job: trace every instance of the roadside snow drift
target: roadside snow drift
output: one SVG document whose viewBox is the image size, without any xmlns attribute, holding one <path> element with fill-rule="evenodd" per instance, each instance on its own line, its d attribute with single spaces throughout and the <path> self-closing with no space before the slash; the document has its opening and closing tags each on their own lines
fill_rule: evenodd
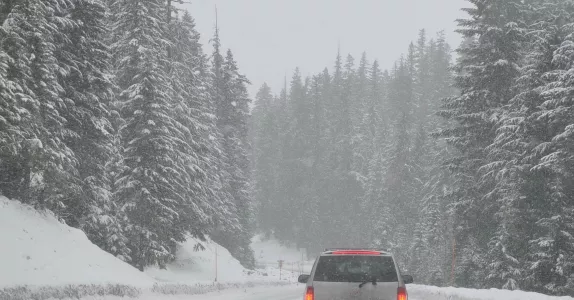
<svg viewBox="0 0 574 300">
<path fill-rule="evenodd" d="M 211 241 L 201 242 L 194 239 L 191 239 L 179 245 L 175 261 L 167 266 L 165 270 L 154 267 L 147 268 L 145 272 L 152 277 L 161 282 L 196 283 L 209 283 L 214 282 L 216 275 L 216 264 L 215 260 L 217 250 L 217 279 L 221 282 L 243 282 L 250 279 L 249 272 L 236 259 L 232 257 L 228 250 Z M 206 250 L 200 251 L 195 251 L 195 246 L 199 243 L 204 246 Z"/>
<path fill-rule="evenodd" d="M 176 260 L 164 270 L 153 267 L 148 268 L 143 273 L 99 248 L 90 242 L 82 231 L 60 223 L 51 212 L 39 212 L 29 206 L 0 196 L 0 289 L 24 285 L 33 286 L 94 285 L 119 284 L 139 288 L 152 287 L 155 283 L 197 285 L 213 284 L 216 276 L 215 254 L 217 248 L 217 282 L 225 284 L 250 284 L 279 282 L 279 277 L 283 283 L 296 281 L 296 274 L 289 272 L 282 272 L 280 277 L 277 267 L 254 271 L 246 270 L 226 249 L 209 240 L 201 243 L 206 249 L 202 251 L 194 251 L 199 240 L 191 239 L 179 245 Z"/>
<path fill-rule="evenodd" d="M 151 286 L 154 282 L 150 277 L 92 244 L 81 230 L 75 229 L 60 223 L 51 212 L 39 212 L 30 207 L 0 196 L 0 288 L 22 285 L 50 286 L 76 284 L 120 284 L 141 287 Z"/>
<path fill-rule="evenodd" d="M 202 284 L 213 283 L 216 277 L 218 282 L 225 283 L 253 283 L 278 282 L 280 278 L 282 282 L 296 282 L 296 277 L 300 274 L 291 272 L 295 270 L 284 270 L 280 273 L 278 269 L 276 259 L 274 265 L 254 270 L 248 270 L 243 267 L 238 260 L 233 257 L 228 250 L 209 240 L 204 242 L 191 238 L 179 245 L 175 261 L 171 263 L 163 270 L 156 267 L 149 267 L 145 272 L 159 282 L 168 282 L 186 284 L 194 284 L 198 283 Z M 202 251 L 195 250 L 197 244 L 201 244 L 206 248 Z M 258 251 L 260 245 L 252 245 L 254 251 Z M 277 252 L 270 257 L 281 257 Z M 280 252 L 286 249 L 274 249 Z"/>
<path fill-rule="evenodd" d="M 574 298 L 565 296 L 563 297 L 550 296 L 532 292 L 501 290 L 497 289 L 469 289 L 463 288 L 443 287 L 445 288 L 417 285 L 408 285 L 407 288 L 409 296 L 409 299 L 440 300 L 524 300 L 574 300 Z"/>
</svg>

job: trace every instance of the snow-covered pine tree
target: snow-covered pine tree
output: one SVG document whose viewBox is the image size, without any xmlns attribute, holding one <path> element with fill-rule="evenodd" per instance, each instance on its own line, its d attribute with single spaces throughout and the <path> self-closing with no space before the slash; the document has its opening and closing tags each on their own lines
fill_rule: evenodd
<svg viewBox="0 0 574 300">
<path fill-rule="evenodd" d="M 456 67 L 459 73 L 455 85 L 460 91 L 460 95 L 445 100 L 444 109 L 440 115 L 457 123 L 454 127 L 442 130 L 442 136 L 446 137 L 449 144 L 460 151 L 460 155 L 447 162 L 448 167 L 459 182 L 458 190 L 459 194 L 455 209 L 456 213 L 457 242 L 460 254 L 473 251 L 474 255 L 484 256 L 489 249 L 492 257 L 499 257 L 493 253 L 503 248 L 483 247 L 496 236 L 497 220 L 489 218 L 498 210 L 493 192 L 494 177 L 490 176 L 490 167 L 485 150 L 494 140 L 494 133 L 502 108 L 516 95 L 513 87 L 518 71 L 522 33 L 518 25 L 520 1 L 508 0 L 471 0 L 472 7 L 465 9 L 470 18 L 459 20 L 459 32 L 467 38 L 477 38 L 476 42 L 468 44 L 460 49 L 461 58 Z M 473 278 L 482 278 L 490 274 L 494 278 L 500 275 L 500 262 L 491 261 L 489 270 L 471 268 L 460 265 L 457 284 L 467 285 L 474 284 L 465 280 Z M 469 237 L 476 238 L 476 244 L 470 249 Z M 476 274 L 464 274 L 469 271 Z M 484 167 L 482 172 L 476 171 Z"/>
<path fill-rule="evenodd" d="M 67 121 L 61 114 L 67 105 L 60 96 L 63 90 L 57 79 L 58 63 L 54 56 L 56 43 L 67 37 L 60 31 L 73 25 L 70 20 L 59 15 L 63 11 L 71 4 L 67 1 L 28 1 L 5 3 L 4 28 L 7 39 L 2 43 L 8 57 L 9 80 L 14 82 L 10 88 L 19 88 L 22 92 L 16 97 L 22 106 L 18 114 L 30 114 L 28 119 L 23 119 L 19 130 L 13 132 L 18 132 L 18 137 L 12 145 L 12 150 L 19 148 L 20 153 L 12 163 L 22 168 L 8 181 L 15 183 L 8 192 L 21 200 L 43 208 L 49 208 L 70 225 L 77 227 L 86 204 L 82 202 L 82 191 L 77 169 L 77 160 L 74 154 L 64 141 L 69 135 L 64 127 Z"/>
<path fill-rule="evenodd" d="M 352 233 L 355 229 L 352 219 L 345 216 L 357 215 L 360 209 L 359 201 L 361 194 L 362 187 L 356 172 L 353 172 L 353 155 L 352 140 L 353 136 L 352 107 L 356 104 L 356 73 L 353 56 L 348 55 L 344 64 L 339 53 L 337 57 L 333 79 L 331 96 L 333 103 L 330 122 L 331 133 L 329 137 L 331 146 L 329 167 L 332 173 L 329 187 L 334 207 L 334 219 L 330 221 L 332 226 L 339 229 L 338 235 L 334 230 L 330 243 L 338 243 L 342 235 L 350 246 L 357 246 L 359 236 Z"/>
<path fill-rule="evenodd" d="M 231 250 L 246 267 L 251 268 L 255 267 L 254 255 L 250 245 L 253 234 L 255 224 L 249 183 L 250 177 L 250 164 L 248 155 L 251 146 L 248 140 L 248 126 L 250 115 L 250 106 L 251 100 L 248 94 L 246 85 L 250 83 L 245 76 L 240 73 L 231 50 L 228 50 L 225 61 L 224 68 L 225 73 L 224 78 L 227 103 L 227 114 L 227 118 L 223 119 L 228 121 L 224 126 L 224 141 L 223 148 L 226 153 L 229 161 L 230 168 L 232 192 L 237 207 L 238 219 L 243 231 L 236 237 L 236 250 Z"/>
<path fill-rule="evenodd" d="M 451 271 L 452 217 L 449 210 L 449 206 L 452 200 L 447 197 L 451 181 L 448 173 L 440 164 L 441 160 L 450 157 L 451 153 L 442 139 L 427 138 L 424 146 L 425 151 L 420 160 L 423 182 L 420 192 L 420 216 L 418 220 L 421 224 L 421 241 L 428 246 L 422 259 L 424 268 L 423 280 L 433 285 L 444 285 L 448 279 L 447 274 Z M 426 114 L 427 121 L 422 126 L 427 135 L 431 135 L 435 131 L 444 126 L 442 121 L 435 113 L 439 107 L 442 99 L 453 94 L 453 90 L 450 86 L 452 76 L 450 72 L 451 62 L 450 48 L 445 40 L 444 33 L 440 32 L 435 40 L 431 40 L 428 44 L 426 52 L 428 58 L 429 70 L 427 88 L 423 88 L 426 108 L 428 110 Z"/>
<path fill-rule="evenodd" d="M 354 103 L 351 106 L 351 110 L 352 122 L 355 131 L 358 131 L 363 121 L 364 115 L 367 111 L 368 89 L 370 70 L 371 65 L 368 60 L 366 51 L 364 52 L 361 57 L 358 67 L 356 71 L 356 86 Z"/>
<path fill-rule="evenodd" d="M 291 131 L 292 122 L 291 121 L 290 106 L 288 94 L 287 80 L 285 79 L 284 87 L 281 91 L 279 96 L 275 101 L 274 114 L 277 121 L 277 130 L 278 146 L 276 158 L 277 158 L 276 164 L 279 172 L 276 181 L 276 193 L 274 199 L 275 214 L 272 216 L 275 218 L 274 235 L 281 240 L 290 242 L 294 242 L 294 234 L 292 229 L 293 211 L 289 204 L 290 190 L 289 183 L 291 180 L 289 177 L 289 148 L 293 137 Z"/>
<path fill-rule="evenodd" d="M 122 232 L 124 225 L 124 219 L 110 193 L 111 188 L 106 165 L 111 159 L 115 146 L 113 142 L 115 131 L 110 119 L 111 115 L 110 110 L 113 93 L 110 72 L 111 59 L 108 48 L 102 41 L 107 32 L 104 21 L 106 9 L 101 1 L 72 0 L 58 15 L 64 15 L 75 25 L 64 28 L 58 41 L 59 46 L 54 53 L 59 65 L 58 81 L 63 88 L 62 98 L 66 105 L 60 112 L 67 121 L 65 125 L 67 135 L 64 140 L 66 144 L 74 153 L 78 160 L 78 176 L 82 183 L 82 200 L 86 209 L 78 212 L 76 217 L 80 219 L 79 227 L 85 231 L 90 240 L 103 249 L 126 260 L 129 258 L 126 239 Z"/>
<path fill-rule="evenodd" d="M 208 84 L 209 97 L 208 106 L 209 118 L 205 119 L 210 128 L 209 139 L 212 143 L 213 155 L 213 170 L 216 172 L 211 175 L 212 188 L 220 202 L 219 212 L 225 212 L 226 216 L 215 217 L 215 226 L 210 232 L 211 237 L 220 243 L 223 238 L 217 235 L 222 235 L 226 232 L 236 232 L 242 230 L 238 217 L 236 204 L 233 198 L 231 186 L 231 175 L 229 172 L 227 154 L 223 148 L 224 137 L 220 125 L 222 124 L 219 118 L 222 107 L 221 105 L 224 91 L 224 84 L 223 79 L 224 71 L 223 69 L 224 59 L 221 53 L 221 42 L 219 38 L 219 29 L 216 25 L 215 37 L 211 40 L 214 49 L 210 58 L 211 64 L 211 70 L 207 72 L 209 85 Z"/>
<path fill-rule="evenodd" d="M 328 75 L 318 74 L 311 79 L 308 94 L 309 107 L 311 115 L 310 118 L 310 127 L 308 130 L 309 146 L 308 161 L 310 168 L 308 180 L 309 180 L 305 210 L 306 210 L 306 224 L 309 224 L 304 235 L 305 240 L 302 242 L 302 246 L 309 251 L 319 250 L 317 247 L 322 239 L 322 234 L 320 229 L 316 226 L 320 221 L 323 216 L 321 207 L 324 187 L 325 167 L 325 159 L 324 154 L 326 150 L 326 139 L 324 133 L 326 132 L 325 105 L 324 101 L 326 92 L 326 84 L 328 81 Z"/>
<path fill-rule="evenodd" d="M 406 131 L 411 141 L 407 158 L 408 173 L 406 177 L 409 182 L 409 188 L 404 191 L 409 199 L 414 199 L 408 204 L 410 208 L 416 208 L 416 211 L 405 213 L 412 217 L 408 223 L 417 225 L 411 227 L 412 237 L 408 242 L 411 248 L 410 261 L 407 269 L 418 276 L 422 282 L 431 282 L 439 285 L 444 283 L 445 262 L 448 258 L 445 254 L 447 239 L 450 243 L 450 237 L 444 235 L 450 220 L 444 200 L 444 192 L 448 177 L 437 162 L 444 158 L 448 153 L 443 142 L 429 137 L 430 133 L 440 127 L 439 117 L 433 116 L 441 98 L 451 94 L 448 84 L 450 80 L 450 59 L 449 48 L 444 41 L 444 35 L 440 32 L 437 38 L 440 42 L 430 41 L 427 45 L 425 33 L 421 31 L 416 47 L 411 45 L 409 52 L 409 61 L 414 61 L 414 68 L 410 66 L 411 72 L 414 105 L 412 112 L 414 116 L 410 130 Z"/>
<path fill-rule="evenodd" d="M 143 1 L 116 1 L 111 12 L 117 15 L 112 20 L 117 20 L 113 28 L 113 36 L 118 38 L 111 47 L 116 56 L 116 82 L 120 90 L 119 99 L 121 107 L 121 114 L 125 122 L 120 131 L 123 139 L 125 169 L 118 179 L 118 188 L 117 195 L 131 222 L 128 233 L 132 264 L 142 270 L 146 266 L 156 264 L 163 266 L 174 258 L 177 242 L 184 241 L 187 233 L 193 230 L 196 220 L 191 219 L 200 213 L 199 208 L 189 203 L 188 189 L 193 180 L 188 174 L 187 163 L 194 160 L 188 155 L 192 152 L 187 142 L 184 131 L 185 127 L 172 112 L 178 104 L 178 98 L 172 98 L 173 90 L 169 76 L 168 46 L 171 46 L 169 36 L 165 20 L 166 12 L 164 2 L 159 0 Z M 191 208 L 195 209 L 194 214 L 189 213 Z"/>
<path fill-rule="evenodd" d="M 500 198 L 498 202 L 500 207 L 497 215 L 500 223 L 496 236 L 490 243 L 490 247 L 498 250 L 495 254 L 502 278 L 507 278 L 505 288 L 519 288 L 527 289 L 530 284 L 526 280 L 531 273 L 530 268 L 529 243 L 536 232 L 535 226 L 536 216 L 541 213 L 538 208 L 540 200 L 546 198 L 544 194 L 548 192 L 544 186 L 544 179 L 547 175 L 532 168 L 537 160 L 533 150 L 536 145 L 535 138 L 528 135 L 540 130 L 532 130 L 528 128 L 538 127 L 537 122 L 532 122 L 531 114 L 541 102 L 539 87 L 543 84 L 542 75 L 550 64 L 552 53 L 557 46 L 550 45 L 544 36 L 548 33 L 541 27 L 531 25 L 526 29 L 531 40 L 530 45 L 534 45 L 525 59 L 525 66 L 520 69 L 520 74 L 516 82 L 517 95 L 505 106 L 499 123 L 494 142 L 488 149 L 489 160 L 499 164 L 495 189 Z M 534 16 L 532 11 L 529 15 L 532 23 L 541 25 L 539 16 Z M 492 281 L 501 281 L 497 276 Z M 499 261 L 508 261 L 505 265 Z"/>
<path fill-rule="evenodd" d="M 411 236 L 416 215 L 410 213 L 415 205 L 412 195 L 414 184 L 411 172 L 411 151 L 414 138 L 412 134 L 412 119 L 414 104 L 413 78 L 411 69 L 413 61 L 401 59 L 392 75 L 392 79 L 389 85 L 389 102 L 395 116 L 391 121 L 391 127 L 389 133 L 389 143 L 385 151 L 385 155 L 388 160 L 388 164 L 384 178 L 384 198 L 391 210 L 392 224 L 397 224 L 393 230 L 392 249 L 408 248 L 410 243 L 407 239 Z M 405 268 L 409 265 L 410 254 L 406 251 L 401 253 L 399 259 Z"/>
<path fill-rule="evenodd" d="M 423 280 L 427 280 L 430 276 L 428 269 L 427 261 L 434 255 L 426 252 L 430 247 L 429 242 L 426 238 L 426 231 L 432 228 L 432 222 L 426 219 L 438 215 L 438 209 L 435 203 L 425 203 L 419 200 L 423 198 L 424 189 L 424 185 L 429 179 L 429 165 L 434 164 L 430 145 L 432 141 L 429 138 L 427 130 L 431 123 L 428 114 L 428 109 L 431 105 L 434 87 L 430 87 L 431 62 L 432 54 L 431 49 L 427 47 L 427 39 L 425 31 L 421 29 L 416 46 L 411 45 L 410 51 L 414 66 L 413 83 L 413 99 L 414 100 L 412 137 L 413 141 L 410 153 L 411 158 L 409 163 L 411 176 L 413 177 L 412 196 L 415 200 L 411 205 L 416 208 L 415 220 L 416 224 L 413 229 L 414 234 L 411 246 L 411 260 L 408 268 L 410 272 L 421 275 L 424 274 Z"/>
<path fill-rule="evenodd" d="M 329 127 L 330 121 L 328 118 L 329 109 L 331 102 L 331 76 L 326 68 L 321 73 L 316 75 L 311 87 L 309 98 L 312 104 L 312 133 L 309 135 L 313 143 L 311 147 L 313 153 L 312 156 L 313 165 L 311 170 L 312 190 L 308 205 L 309 212 L 306 214 L 309 221 L 314 225 L 308 234 L 308 240 L 304 245 L 309 253 L 313 253 L 317 251 L 322 251 L 321 246 L 329 243 L 328 238 L 324 233 L 324 228 L 329 228 L 329 214 L 331 210 L 331 200 L 325 191 L 329 189 L 330 171 L 329 155 L 330 145 Z"/>
<path fill-rule="evenodd" d="M 530 92 L 521 98 L 523 123 L 519 123 L 522 135 L 521 145 L 528 145 L 527 172 L 523 172 L 518 191 L 526 201 L 531 201 L 536 209 L 534 216 L 529 215 L 529 222 L 535 221 L 530 251 L 531 273 L 527 282 L 529 288 L 545 293 L 559 295 L 571 295 L 574 291 L 574 184 L 574 149 L 572 142 L 574 138 L 574 101 L 572 101 L 574 77 L 572 75 L 574 56 L 574 3 L 570 1 L 557 1 L 550 0 L 539 2 L 535 9 L 541 14 L 532 29 L 535 48 L 532 57 L 532 65 L 524 75 L 531 85 Z"/>
<path fill-rule="evenodd" d="M 177 17 L 170 19 L 170 31 L 173 38 L 170 51 L 171 61 L 173 65 L 171 79 L 174 92 L 174 98 L 179 98 L 178 105 L 175 109 L 178 120 L 184 127 L 185 141 L 188 145 L 188 156 L 191 160 L 186 163 L 187 173 L 192 180 L 187 188 L 188 192 L 189 209 L 188 213 L 193 221 L 192 227 L 189 233 L 193 236 L 202 239 L 204 235 L 217 220 L 222 220 L 228 217 L 229 212 L 223 209 L 224 203 L 217 190 L 219 183 L 217 153 L 219 149 L 216 138 L 211 138 L 217 136 L 211 116 L 210 96 L 208 83 L 209 79 L 207 69 L 206 58 L 203 53 L 194 21 L 190 14 L 186 10 L 181 19 Z"/>
<path fill-rule="evenodd" d="M 415 48 L 415 62 L 416 78 L 414 78 L 416 88 L 414 97 L 415 99 L 417 108 L 415 112 L 415 120 L 419 120 L 419 122 L 425 124 L 429 115 L 429 105 L 431 101 L 431 93 L 437 89 L 431 85 L 431 80 L 432 56 L 434 53 L 427 44 L 426 30 L 421 30 Z"/>
<path fill-rule="evenodd" d="M 0 194 L 10 198 L 19 198 L 24 193 L 28 186 L 30 172 L 28 162 L 24 154 L 24 140 L 33 135 L 27 121 L 31 116 L 32 112 L 26 109 L 23 104 L 29 99 L 23 91 L 26 87 L 23 79 L 29 75 L 28 57 L 22 54 L 26 46 L 25 41 L 19 38 L 8 38 L 17 36 L 18 31 L 14 26 L 14 21 L 3 22 L 9 18 L 15 3 L 3 2 L 0 6 L 0 24 L 7 24 L 0 27 L 0 144 L 5 146 L 0 147 Z"/>
<path fill-rule="evenodd" d="M 372 98 L 369 94 L 369 87 L 370 65 L 368 61 L 366 53 L 363 53 L 358 67 L 351 78 L 347 78 L 349 91 L 349 109 L 351 129 L 349 140 L 351 151 L 351 173 L 356 183 L 353 193 L 359 204 L 352 207 L 351 208 L 359 223 L 352 227 L 349 234 L 352 239 L 351 244 L 356 245 L 363 245 L 369 242 L 367 237 L 363 234 L 370 227 L 365 222 L 368 218 L 367 214 L 368 210 L 364 210 L 362 203 L 367 185 L 369 164 L 369 159 L 372 155 L 375 139 L 370 128 L 370 118 L 378 119 L 378 114 L 374 109 L 374 103 L 371 102 Z M 352 62 L 352 57 L 348 57 L 347 62 Z"/>
<path fill-rule="evenodd" d="M 390 226 L 390 212 L 386 203 L 382 201 L 383 193 L 383 178 L 387 168 L 386 159 L 383 154 L 386 149 L 384 142 L 387 136 L 388 129 L 384 117 L 386 96 L 384 95 L 387 84 L 380 69 L 378 61 L 375 60 L 371 68 L 367 90 L 366 109 L 363 119 L 363 133 L 362 137 L 363 141 L 366 145 L 364 152 L 366 156 L 366 171 L 365 175 L 367 179 L 364 188 L 365 192 L 362 201 L 362 209 L 366 214 L 363 226 L 363 230 L 367 230 L 368 234 L 365 240 L 366 244 L 372 244 L 379 247 L 390 248 L 389 240 L 391 231 Z"/>
<path fill-rule="evenodd" d="M 309 129 L 311 117 L 310 105 L 307 93 L 307 88 L 303 82 L 299 69 L 295 68 L 290 84 L 288 102 L 289 100 L 288 111 L 290 120 L 288 148 L 284 149 L 286 156 L 285 180 L 283 184 L 288 187 L 291 187 L 288 196 L 288 203 L 281 204 L 285 209 L 289 209 L 292 216 L 290 225 L 294 234 L 294 242 L 298 244 L 302 243 L 306 239 L 308 224 L 309 219 L 304 219 L 311 213 L 306 211 L 299 213 L 295 211 L 297 206 L 303 210 L 307 208 L 311 181 L 309 177 L 310 167 L 310 150 Z"/>
<path fill-rule="evenodd" d="M 219 30 L 217 27 L 214 39 L 214 50 L 212 58 L 212 74 L 213 95 L 215 100 L 217 127 L 221 133 L 221 138 L 220 142 L 223 162 L 222 169 L 227 174 L 227 178 L 222 178 L 222 182 L 227 183 L 226 187 L 227 193 L 230 197 L 227 203 L 229 210 L 235 212 L 231 215 L 238 221 L 237 226 L 224 228 L 218 228 L 212 232 L 212 238 L 227 248 L 245 267 L 254 268 L 254 256 L 250 247 L 250 243 L 254 228 L 254 218 L 249 185 L 250 171 L 249 153 L 250 149 L 248 132 L 250 100 L 245 86 L 250 83 L 239 71 L 231 50 L 228 50 L 225 59 L 220 52 Z"/>
<path fill-rule="evenodd" d="M 258 224 L 258 228 L 268 236 L 272 230 L 275 182 L 276 175 L 273 155 L 276 150 L 275 146 L 276 122 L 272 110 L 274 98 L 270 88 L 265 82 L 257 92 L 255 103 L 252 114 L 252 120 L 254 123 L 254 137 L 253 150 L 254 168 L 253 175 L 254 193 L 253 197 L 257 208 Z"/>
</svg>

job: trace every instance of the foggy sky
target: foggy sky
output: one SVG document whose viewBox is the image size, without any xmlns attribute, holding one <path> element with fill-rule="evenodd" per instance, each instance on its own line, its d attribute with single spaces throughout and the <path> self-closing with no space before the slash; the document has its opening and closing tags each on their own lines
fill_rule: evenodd
<svg viewBox="0 0 574 300">
<path fill-rule="evenodd" d="M 401 54 L 406 52 L 409 43 L 416 40 L 419 29 L 425 28 L 430 36 L 441 30 L 445 30 L 449 42 L 454 49 L 460 41 L 460 37 L 454 30 L 456 26 L 455 19 L 465 17 L 465 13 L 460 11 L 461 7 L 469 5 L 463 0 L 192 0 L 186 7 L 195 19 L 204 45 L 213 37 L 215 22 L 215 5 L 217 5 L 220 35 L 224 49 L 231 48 L 242 72 L 251 80 L 250 92 L 252 96 L 265 81 L 272 87 L 274 93 L 278 93 L 283 85 L 285 74 L 289 81 L 295 68 L 299 66 L 304 76 L 318 73 L 326 66 L 332 69 L 339 44 L 344 58 L 349 53 L 355 57 L 357 65 L 363 51 L 366 51 L 370 61 L 378 59 L 383 69 L 388 69 Z M 211 52 L 211 46 L 205 46 L 206 51 Z"/>
</svg>

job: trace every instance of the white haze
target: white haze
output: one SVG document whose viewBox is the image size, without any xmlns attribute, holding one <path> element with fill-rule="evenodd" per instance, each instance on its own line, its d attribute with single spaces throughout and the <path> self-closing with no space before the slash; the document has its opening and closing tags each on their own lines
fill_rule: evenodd
<svg viewBox="0 0 574 300">
<path fill-rule="evenodd" d="M 252 82 L 250 89 L 252 96 L 262 83 L 267 82 L 276 93 L 282 88 L 285 75 L 289 80 L 295 67 L 300 67 L 303 75 L 315 74 L 325 67 L 333 65 L 339 42 L 343 56 L 350 53 L 358 60 L 362 52 L 366 51 L 370 59 L 377 58 L 383 68 L 390 68 L 399 56 L 406 51 L 406 45 L 417 38 L 418 31 L 423 28 L 427 29 L 429 36 L 433 36 L 437 31 L 444 30 L 449 44 L 457 46 L 461 38 L 454 31 L 456 24 L 455 20 L 466 15 L 459 10 L 469 4 L 463 0 L 196 0 L 184 5 L 195 19 L 204 45 L 212 38 L 215 25 L 215 5 L 218 9 L 220 34 L 224 48 L 232 48 L 241 69 Z"/>
</svg>

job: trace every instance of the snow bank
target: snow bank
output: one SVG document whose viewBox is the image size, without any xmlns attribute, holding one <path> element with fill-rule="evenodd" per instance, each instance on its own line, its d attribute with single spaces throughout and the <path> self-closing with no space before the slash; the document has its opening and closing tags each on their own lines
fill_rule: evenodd
<svg viewBox="0 0 574 300">
<path fill-rule="evenodd" d="M 562 297 L 550 296 L 537 293 L 519 291 L 515 291 L 492 289 L 471 289 L 447 287 L 442 288 L 436 287 L 417 285 L 408 285 L 407 287 L 410 299 L 439 300 L 511 300 L 574 300 L 572 297 Z"/>
<path fill-rule="evenodd" d="M 279 270 L 274 268 L 253 271 L 247 270 L 224 248 L 211 241 L 203 242 L 204 251 L 193 251 L 198 241 L 192 239 L 180 245 L 176 260 L 164 270 L 149 268 L 143 273 L 92 244 L 83 232 L 60 223 L 51 212 L 39 212 L 32 208 L 17 201 L 12 201 L 0 196 L 0 300 L 59 299 L 89 299 L 93 296 L 97 299 L 132 297 L 155 299 L 180 295 L 196 295 L 233 289 L 270 288 L 293 284 L 298 274 L 284 271 L 279 274 Z M 217 248 L 218 282 L 214 284 L 215 274 L 215 252 Z"/>
<path fill-rule="evenodd" d="M 255 283 L 262 284 L 272 282 L 296 282 L 298 275 L 303 272 L 309 272 L 312 266 L 314 258 L 310 261 L 304 260 L 301 266 L 301 258 L 306 259 L 301 251 L 293 247 L 282 246 L 276 239 L 264 239 L 259 235 L 253 238 L 251 244 L 257 264 L 257 270 L 247 270 L 224 248 L 211 241 L 201 242 L 195 239 L 190 239 L 179 247 L 175 261 L 167 266 L 165 271 L 155 267 L 146 269 L 145 273 L 159 282 L 190 284 L 203 284 L 212 283 L 216 276 L 216 250 L 217 252 L 217 278 L 220 283 Z M 283 269 L 281 273 L 278 267 L 278 260 L 284 260 Z M 206 248 L 202 251 L 194 251 L 198 243 Z"/>
<path fill-rule="evenodd" d="M 138 300 L 267 300 L 271 299 L 278 300 L 298 300 L 303 298 L 304 290 L 304 285 L 289 284 L 281 286 L 260 286 L 248 289 L 242 288 L 231 288 L 207 293 L 195 294 L 177 294 L 173 295 L 169 294 L 143 293 L 137 297 Z M 86 296 L 81 300 L 127 300 L 123 296 Z M 78 300 L 72 297 L 66 297 L 61 300 Z"/>
<path fill-rule="evenodd" d="M 293 272 L 295 270 L 283 270 L 280 275 L 277 265 L 277 260 L 273 257 L 284 257 L 278 253 L 284 253 L 285 249 L 269 247 L 269 244 L 255 243 L 252 246 L 254 249 L 268 253 L 275 263 L 255 270 L 247 270 L 230 254 L 228 250 L 222 247 L 210 240 L 204 242 L 194 239 L 190 239 L 179 246 L 175 261 L 167 266 L 164 270 L 154 267 L 146 269 L 146 274 L 160 282 L 166 282 L 188 284 L 202 284 L 213 283 L 216 277 L 216 266 L 217 268 L 217 280 L 221 283 L 251 283 L 256 282 L 260 283 L 284 281 L 291 282 L 295 282 L 298 275 Z M 195 251 L 196 247 L 198 243 L 204 246 L 206 250 L 200 251 Z M 287 250 L 287 253 L 293 254 L 292 250 Z M 289 257 L 301 257 L 299 254 Z"/>
<path fill-rule="evenodd" d="M 154 267 L 146 269 L 145 273 L 161 282 L 196 283 L 209 283 L 214 282 L 216 275 L 216 250 L 217 252 L 217 278 L 219 282 L 244 282 L 249 280 L 253 280 L 251 273 L 242 266 L 239 261 L 232 257 L 228 250 L 209 240 L 206 242 L 201 242 L 195 239 L 190 239 L 178 247 L 176 259 L 173 263 L 169 264 L 165 270 Z M 195 246 L 199 243 L 206 248 L 202 251 L 195 251 Z"/>
<path fill-rule="evenodd" d="M 113 284 L 119 284 L 140 287 L 152 286 L 154 282 L 150 277 L 92 244 L 81 230 L 75 229 L 60 223 L 51 212 L 39 212 L 28 206 L 0 196 L 0 288 L 23 285 L 52 286 L 92 284 L 100 285 Z"/>
<path fill-rule="evenodd" d="M 180 284 L 198 286 L 213 284 L 216 275 L 215 254 L 217 250 L 217 279 L 220 284 L 250 284 L 260 282 L 279 282 L 279 270 L 274 269 L 251 271 L 246 269 L 224 248 L 211 241 L 200 243 L 206 248 L 202 252 L 194 250 L 199 241 L 192 238 L 179 246 L 176 260 L 164 270 L 153 267 L 149 268 L 143 273 L 92 244 L 82 231 L 60 223 L 51 212 L 39 212 L 29 206 L 0 197 L 0 284 L 0 289 L 26 285 L 40 287 L 75 285 L 87 286 L 122 285 L 139 288 L 150 288 L 155 284 Z M 282 272 L 281 281 L 295 281 L 294 275 L 289 272 Z M 281 252 L 287 251 L 265 243 L 265 252 L 269 253 L 268 249 Z M 293 257 L 299 257 L 296 251 L 288 252 Z"/>
</svg>

